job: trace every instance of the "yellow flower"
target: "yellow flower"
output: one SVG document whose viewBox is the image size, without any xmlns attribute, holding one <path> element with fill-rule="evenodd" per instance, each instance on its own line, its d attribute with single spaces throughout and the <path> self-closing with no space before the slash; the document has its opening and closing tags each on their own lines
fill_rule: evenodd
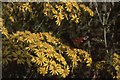
<svg viewBox="0 0 120 80">
<path fill-rule="evenodd" d="M 25 3 L 19 8 L 22 12 L 28 11 L 31 12 L 32 10 L 30 6 L 29 2 Z"/>
<path fill-rule="evenodd" d="M 46 57 L 43 55 L 36 55 L 39 57 L 36 57 L 36 63 L 41 66 L 46 62 L 44 61 L 47 61 Z"/>
<path fill-rule="evenodd" d="M 44 76 L 48 73 L 48 69 L 45 67 L 39 67 L 37 70 L 38 72 Z"/>
<path fill-rule="evenodd" d="M 65 9 L 66 7 L 66 11 L 71 12 L 73 7 L 72 8 L 72 3 L 71 2 L 67 2 L 65 3 L 66 5 Z"/>
<path fill-rule="evenodd" d="M 38 40 L 42 40 L 39 38 L 41 37 L 41 33 L 33 33 L 33 35 L 34 39 Z"/>
<path fill-rule="evenodd" d="M 24 64 L 25 60 L 24 57 L 25 59 L 25 55 L 22 53 L 21 53 L 20 49 L 19 51 L 12 52 L 14 53 L 12 54 L 14 58 L 12 59 L 18 62 L 16 63 L 18 64 Z"/>
<path fill-rule="evenodd" d="M 68 65 L 66 69 L 65 67 L 63 70 L 62 77 L 65 78 L 66 78 L 66 75 L 67 77 L 70 71 Z"/>
<path fill-rule="evenodd" d="M 66 51 L 66 47 L 64 45 L 59 47 L 59 51 L 61 51 L 61 53 L 65 51 Z"/>
<path fill-rule="evenodd" d="M 48 16 L 48 12 L 51 10 L 48 8 L 44 8 L 43 13 L 47 16 Z"/>
<path fill-rule="evenodd" d="M 60 61 L 61 61 L 62 57 L 63 58 L 60 54 L 56 53 L 54 55 L 57 60 Z"/>
<path fill-rule="evenodd" d="M 93 17 L 94 13 L 90 8 L 85 6 L 84 4 L 80 4 L 81 9 L 82 8 L 90 14 L 91 17 L 92 15 Z"/>
<path fill-rule="evenodd" d="M 119 79 L 120 79 L 120 60 L 119 62 L 120 58 L 120 55 L 116 53 L 114 53 L 113 56 L 113 66 L 115 67 L 117 75 L 116 78 Z"/>
<path fill-rule="evenodd" d="M 92 59 L 88 53 L 89 52 L 87 52 L 83 50 L 80 49 L 77 51 L 80 55 L 81 56 L 83 57 L 83 62 L 84 61 L 88 64 L 85 66 L 90 66 L 92 63 Z M 79 61 L 81 62 L 82 60 L 80 59 Z"/>
<path fill-rule="evenodd" d="M 67 49 L 67 52 L 68 56 L 72 57 L 76 54 L 70 49 Z"/>
<path fill-rule="evenodd" d="M 54 57 L 55 55 L 56 60 L 57 60 L 63 64 L 64 65 L 66 65 L 67 64 L 64 57 L 62 55 L 55 52 Z"/>
<path fill-rule="evenodd" d="M 52 66 L 57 64 L 56 63 L 54 60 L 53 60 L 51 60 L 51 64 Z"/>
<path fill-rule="evenodd" d="M 30 31 L 26 31 L 25 29 L 25 34 L 28 35 L 32 34 L 31 33 Z"/>
<path fill-rule="evenodd" d="M 59 70 L 62 68 L 57 64 L 50 66 L 49 70 L 50 68 L 51 71 L 49 72 L 53 75 L 58 75 L 59 74 Z"/>
<path fill-rule="evenodd" d="M 54 52 L 50 50 L 47 50 L 46 55 L 46 56 L 50 58 L 53 57 Z"/>
<path fill-rule="evenodd" d="M 14 33 L 15 34 L 18 36 L 20 36 L 21 34 L 21 36 L 25 34 L 24 32 L 16 31 L 18 32 Z"/>
<path fill-rule="evenodd" d="M 52 50 L 50 51 L 54 50 L 53 46 L 49 45 L 51 44 L 45 43 L 43 44 L 44 46 L 47 50 Z"/>
<path fill-rule="evenodd" d="M 35 46 L 39 48 L 43 47 L 44 46 L 44 42 L 43 44 L 40 40 L 39 42 L 34 43 Z"/>
<path fill-rule="evenodd" d="M 75 67 L 79 64 L 77 62 L 78 60 L 76 55 L 75 54 L 72 58 L 72 63 L 73 67 Z"/>
<path fill-rule="evenodd" d="M 88 64 L 85 66 L 90 66 L 92 63 L 92 58 L 88 58 L 86 62 Z"/>
<path fill-rule="evenodd" d="M 8 32 L 6 28 L 5 27 L 4 25 L 1 30 L 2 31 L 2 35 L 3 33 L 8 39 Z"/>
<path fill-rule="evenodd" d="M 52 9 L 52 12 L 53 14 L 57 14 L 58 13 L 57 10 L 56 11 L 53 7 Z"/>
<path fill-rule="evenodd" d="M 44 34 L 42 35 L 46 37 L 47 41 L 48 42 L 52 42 L 53 39 L 49 33 L 46 32 L 41 34 Z"/>
<path fill-rule="evenodd" d="M 85 52 L 87 55 L 87 52 L 81 49 L 78 50 L 79 54 L 84 55 L 85 55 Z"/>
<path fill-rule="evenodd" d="M 62 60 L 62 63 L 65 67 L 67 64 L 68 63 L 64 60 L 66 59 Z"/>
<path fill-rule="evenodd" d="M 73 2 L 72 5 L 78 10 L 80 10 L 78 4 L 75 2 Z"/>
<path fill-rule="evenodd" d="M 120 71 L 120 65 L 116 65 L 118 66 L 115 66 L 115 70 Z"/>
<path fill-rule="evenodd" d="M 44 4 L 45 7 L 49 7 L 50 3 L 49 5 L 49 2 L 48 2 Z"/>
<path fill-rule="evenodd" d="M 50 17 L 50 15 L 49 14 L 51 9 L 53 9 L 53 6 L 50 4 L 48 3 L 50 2 L 46 3 L 45 2 L 43 12 L 45 15 Z"/>
<path fill-rule="evenodd" d="M 4 64 L 8 64 L 9 61 L 12 61 L 11 56 L 9 53 L 11 53 L 7 50 L 9 49 L 7 48 L 3 50 L 2 57 L 2 63 Z"/>
<path fill-rule="evenodd" d="M 94 13 L 91 9 L 87 7 L 86 10 L 90 15 L 91 16 L 95 15 L 94 14 Z"/>
<path fill-rule="evenodd" d="M 56 5 L 57 10 L 61 11 L 60 12 L 64 9 L 63 6 L 59 5 L 60 6 Z"/>
<path fill-rule="evenodd" d="M 75 14 L 76 15 L 73 14 L 71 15 L 72 19 L 70 20 L 74 20 L 77 19 L 77 15 Z"/>
<path fill-rule="evenodd" d="M 11 22 L 14 22 L 14 20 L 13 16 L 10 16 L 9 18 Z"/>
<path fill-rule="evenodd" d="M 44 55 L 44 51 L 43 53 L 44 49 L 33 49 L 33 50 L 36 54 L 37 55 L 39 56 Z"/>
<path fill-rule="evenodd" d="M 81 9 L 82 7 L 86 12 L 86 6 L 84 4 L 80 4 Z"/>
<path fill-rule="evenodd" d="M 30 44 L 29 46 L 25 48 L 25 49 L 29 51 L 32 50 L 36 47 L 36 45 Z"/>
<path fill-rule="evenodd" d="M 75 23 L 79 23 L 79 18 L 76 18 Z"/>
<path fill-rule="evenodd" d="M 68 15 L 70 15 L 64 12 L 63 13 L 63 14 L 68 21 Z"/>
<path fill-rule="evenodd" d="M 51 67 L 52 65 L 56 64 L 55 61 L 54 61 L 51 59 L 44 62 L 46 63 L 42 65 L 45 66 L 47 68 Z"/>
<path fill-rule="evenodd" d="M 36 61 L 36 57 L 32 56 L 32 57 L 31 61 L 37 64 Z"/>
<path fill-rule="evenodd" d="M 120 56 L 116 53 L 113 54 L 114 58 L 119 58 Z"/>
<path fill-rule="evenodd" d="M 57 18 L 56 23 L 60 26 L 61 23 L 64 18 L 64 14 L 63 16 L 62 12 L 59 12 L 52 17 Z"/>
<path fill-rule="evenodd" d="M 75 23 L 79 23 L 79 19 L 77 15 L 72 13 L 68 16 L 70 16 L 72 21 L 75 21 Z"/>
<path fill-rule="evenodd" d="M 24 40 L 23 36 L 19 36 L 17 40 L 17 42 L 21 41 L 24 42 Z"/>
<path fill-rule="evenodd" d="M 28 42 L 29 43 L 34 43 L 34 40 L 32 36 L 28 35 L 29 36 L 26 36 L 24 40 Z"/>
</svg>

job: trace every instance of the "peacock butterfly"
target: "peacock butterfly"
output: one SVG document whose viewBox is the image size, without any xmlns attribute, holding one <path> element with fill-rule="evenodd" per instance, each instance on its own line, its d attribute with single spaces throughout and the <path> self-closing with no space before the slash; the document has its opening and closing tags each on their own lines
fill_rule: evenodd
<svg viewBox="0 0 120 80">
<path fill-rule="evenodd" d="M 77 46 L 85 42 L 89 37 L 90 36 L 82 36 L 78 38 L 73 38 L 72 41 L 74 44 L 74 45 L 78 45 Z"/>
<path fill-rule="evenodd" d="M 64 40 L 67 44 L 68 43 L 73 47 L 79 48 L 79 45 L 84 43 L 84 42 L 88 40 L 89 36 L 82 36 L 75 38 L 70 38 L 70 35 L 68 33 L 64 33 L 61 35 L 63 42 Z"/>
</svg>

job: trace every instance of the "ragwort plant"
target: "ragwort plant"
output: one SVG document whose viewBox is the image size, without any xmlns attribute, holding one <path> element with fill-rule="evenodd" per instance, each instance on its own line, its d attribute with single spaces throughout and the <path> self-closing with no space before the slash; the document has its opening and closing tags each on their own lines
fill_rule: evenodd
<svg viewBox="0 0 120 80">
<path fill-rule="evenodd" d="M 24 31 L 26 32 L 21 31 L 17 31 L 17 32 L 12 34 L 8 34 L 8 38 L 3 39 L 3 45 L 7 45 L 7 47 L 3 46 L 3 65 L 7 64 L 14 61 L 18 64 L 23 64 L 27 63 L 28 66 L 36 66 L 37 68 L 38 73 L 42 74 L 44 76 L 49 74 L 54 75 L 60 76 L 61 77 L 66 78 L 71 71 L 74 70 L 75 66 L 76 68 L 79 62 L 80 63 L 85 62 L 88 67 L 91 65 L 92 61 L 91 57 L 90 56 L 86 51 L 79 49 L 74 48 L 72 49 L 68 46 L 61 43 L 60 40 L 60 39 L 53 37 L 51 32 L 44 32 L 36 33 L 32 33 L 29 31 Z M 67 62 L 70 61 L 70 63 Z M 31 64 L 34 63 L 34 65 Z M 5 35 L 4 32 L 3 34 Z M 9 42 L 11 43 L 8 43 Z"/>
</svg>

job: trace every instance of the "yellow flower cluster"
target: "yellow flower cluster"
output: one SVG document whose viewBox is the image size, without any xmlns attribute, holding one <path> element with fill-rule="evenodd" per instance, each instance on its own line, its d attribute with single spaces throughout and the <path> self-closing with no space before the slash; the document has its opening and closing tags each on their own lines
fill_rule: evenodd
<svg viewBox="0 0 120 80">
<path fill-rule="evenodd" d="M 1 29 L 2 34 L 4 34 L 8 39 L 8 32 L 6 28 L 5 27 L 4 25 Z"/>
<path fill-rule="evenodd" d="M 82 60 L 84 61 L 88 64 L 85 66 L 90 66 L 92 63 L 92 57 L 91 59 L 90 54 L 87 54 L 89 53 L 83 50 L 79 49 L 78 50 L 80 55 L 82 55 L 84 59 Z"/>
<path fill-rule="evenodd" d="M 10 46 L 9 49 L 4 49 L 3 51 L 3 55 L 4 55 L 7 57 L 3 58 L 5 64 L 9 62 L 10 61 L 16 61 L 17 64 L 23 64 L 27 63 L 30 67 L 31 66 L 31 62 L 36 64 L 34 65 L 37 66 L 37 71 L 44 76 L 50 73 L 50 74 L 55 75 L 59 75 L 64 78 L 66 78 L 70 72 L 71 70 L 70 71 L 71 67 L 73 69 L 78 66 L 78 62 L 85 62 L 88 64 L 85 66 L 90 66 L 92 62 L 92 59 L 91 59 L 89 54 L 85 51 L 80 49 L 76 49 L 74 48 L 72 49 L 68 46 L 64 44 L 57 38 L 53 36 L 51 32 L 34 33 L 29 32 L 31 31 L 27 31 L 21 32 L 23 31 L 17 31 L 17 32 L 10 35 L 10 40 L 9 38 L 10 44 L 7 44 Z M 12 53 L 11 49 L 12 47 L 13 51 Z M 71 63 L 67 62 L 70 61 L 71 61 Z M 35 54 L 36 56 L 32 55 Z"/>
<path fill-rule="evenodd" d="M 16 62 L 18 64 L 26 64 L 27 63 L 30 68 L 31 64 L 31 56 L 25 49 L 22 43 L 19 43 L 12 39 L 11 36 L 9 38 L 11 39 L 5 39 L 4 37 L 3 41 L 2 54 L 2 62 L 5 66 L 6 65 L 10 62 Z"/>
<path fill-rule="evenodd" d="M 12 56 L 10 55 L 10 51 L 8 51 L 8 48 L 4 48 L 6 49 L 2 50 L 2 64 L 8 64 L 10 60 L 11 63 L 12 59 L 11 60 Z"/>
<path fill-rule="evenodd" d="M 54 9 L 50 3 L 44 3 L 44 7 L 43 12 L 46 16 L 51 16 L 49 15 L 50 13 L 50 8 L 53 8 Z"/>
<path fill-rule="evenodd" d="M 95 66 L 97 70 L 103 70 L 105 68 L 105 64 L 107 64 L 107 62 L 105 61 L 98 61 Z"/>
<path fill-rule="evenodd" d="M 118 79 L 120 79 L 120 55 L 116 53 L 114 53 L 113 56 L 113 65 L 115 68 L 117 72 L 117 76 L 114 76 Z"/>
<path fill-rule="evenodd" d="M 43 12 L 44 14 L 52 19 L 56 18 L 54 19 L 56 19 L 56 23 L 59 27 L 64 19 L 69 20 L 73 21 L 71 22 L 79 23 L 80 21 L 80 17 L 82 12 L 81 11 L 80 7 L 82 8 L 84 8 L 82 9 L 90 14 L 90 16 L 93 16 L 94 14 L 92 10 L 88 7 L 87 8 L 84 4 L 80 4 L 80 5 L 79 7 L 79 4 L 76 2 L 68 2 L 70 1 L 66 2 L 54 3 L 49 3 L 49 2 L 44 4 L 44 8 Z"/>
<path fill-rule="evenodd" d="M 84 4 L 80 4 L 81 9 L 82 8 L 90 14 L 91 17 L 92 15 L 93 17 L 94 13 L 90 8 L 85 6 Z"/>
<path fill-rule="evenodd" d="M 70 49 L 72 50 L 68 49 L 68 57 L 69 55 L 72 59 L 73 65 L 72 63 L 73 67 L 77 67 L 79 61 L 80 62 L 84 62 L 88 64 L 85 66 L 89 66 L 87 67 L 91 66 L 92 62 L 92 59 L 88 53 L 88 52 L 85 51 L 80 49 L 72 49 L 74 50 Z"/>
<path fill-rule="evenodd" d="M 8 38 L 8 32 L 4 25 L 3 20 L 0 16 L 0 32 Z"/>
<path fill-rule="evenodd" d="M 16 44 L 15 42 L 13 43 L 12 41 L 12 43 L 7 40 L 9 39 L 4 40 L 3 38 L 3 42 L 2 53 L 2 64 L 6 65 L 10 62 L 16 62 L 18 64 L 23 64 L 27 63 L 29 67 L 30 65 L 31 67 L 31 60 L 30 62 L 31 58 L 31 55 L 27 53 L 29 52 L 25 51 L 24 46 L 23 48 L 22 44 Z M 7 44 L 7 48 L 6 46 Z"/>
<path fill-rule="evenodd" d="M 24 3 L 21 7 L 20 5 L 19 10 L 23 12 L 27 11 L 32 12 L 32 10 L 29 2 Z"/>
<path fill-rule="evenodd" d="M 79 62 L 83 63 L 81 62 L 84 62 L 88 64 L 85 66 L 89 66 L 87 67 L 91 66 L 92 62 L 92 59 L 88 53 L 88 52 L 85 51 L 81 49 L 77 49 L 75 48 L 71 49 L 69 46 L 62 44 L 62 46 L 59 46 L 59 51 L 61 54 L 65 54 L 66 52 L 66 56 L 68 56 L 70 60 L 71 64 L 70 66 L 73 68 L 77 67 Z"/>
<path fill-rule="evenodd" d="M 27 44 L 24 51 L 22 53 L 22 50 L 17 50 L 16 48 L 16 51 L 12 52 L 10 56 L 10 54 L 9 49 L 6 49 L 6 51 L 2 50 L 4 51 L 3 54 L 3 64 L 7 64 L 10 61 L 16 61 L 18 65 L 19 64 L 25 64 L 26 61 L 29 64 L 27 65 L 31 65 L 31 64 L 30 60 L 31 61 L 37 65 L 38 67 L 37 71 L 44 76 L 45 76 L 46 73 L 47 75 L 49 70 L 52 75 L 61 75 L 62 77 L 66 77 L 69 73 L 70 72 L 69 67 L 63 56 L 55 51 L 53 46 L 47 43 L 53 43 L 53 45 L 56 45 L 56 43 L 59 43 L 57 38 L 56 40 L 55 37 L 51 37 L 50 34 L 52 33 L 45 33 L 47 32 L 43 33 L 35 34 L 28 31 L 22 32 L 18 31 L 12 35 L 10 35 L 11 40 L 15 43 L 18 43 L 19 46 L 24 48 L 20 43 L 26 44 Z M 35 52 L 33 53 L 37 55 L 37 57 L 30 55 L 29 56 L 30 52 L 30 51 Z M 17 45 L 16 44 L 17 48 L 19 47 Z M 8 45 L 11 46 L 13 45 Z M 29 55 L 28 53 L 29 51 Z M 48 40 L 49 39 L 51 40 Z M 55 41 L 52 41 L 53 40 Z M 66 66 L 68 67 L 65 67 Z M 58 69 L 55 69 L 56 68 Z"/>
</svg>

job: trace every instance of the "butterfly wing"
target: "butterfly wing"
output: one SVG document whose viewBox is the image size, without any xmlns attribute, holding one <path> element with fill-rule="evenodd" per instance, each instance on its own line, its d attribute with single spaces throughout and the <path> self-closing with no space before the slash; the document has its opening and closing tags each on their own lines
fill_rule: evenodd
<svg viewBox="0 0 120 80">
<path fill-rule="evenodd" d="M 78 46 L 86 41 L 89 37 L 90 36 L 82 36 L 78 38 L 73 38 L 72 40 L 74 44 L 74 45 Z"/>
</svg>

